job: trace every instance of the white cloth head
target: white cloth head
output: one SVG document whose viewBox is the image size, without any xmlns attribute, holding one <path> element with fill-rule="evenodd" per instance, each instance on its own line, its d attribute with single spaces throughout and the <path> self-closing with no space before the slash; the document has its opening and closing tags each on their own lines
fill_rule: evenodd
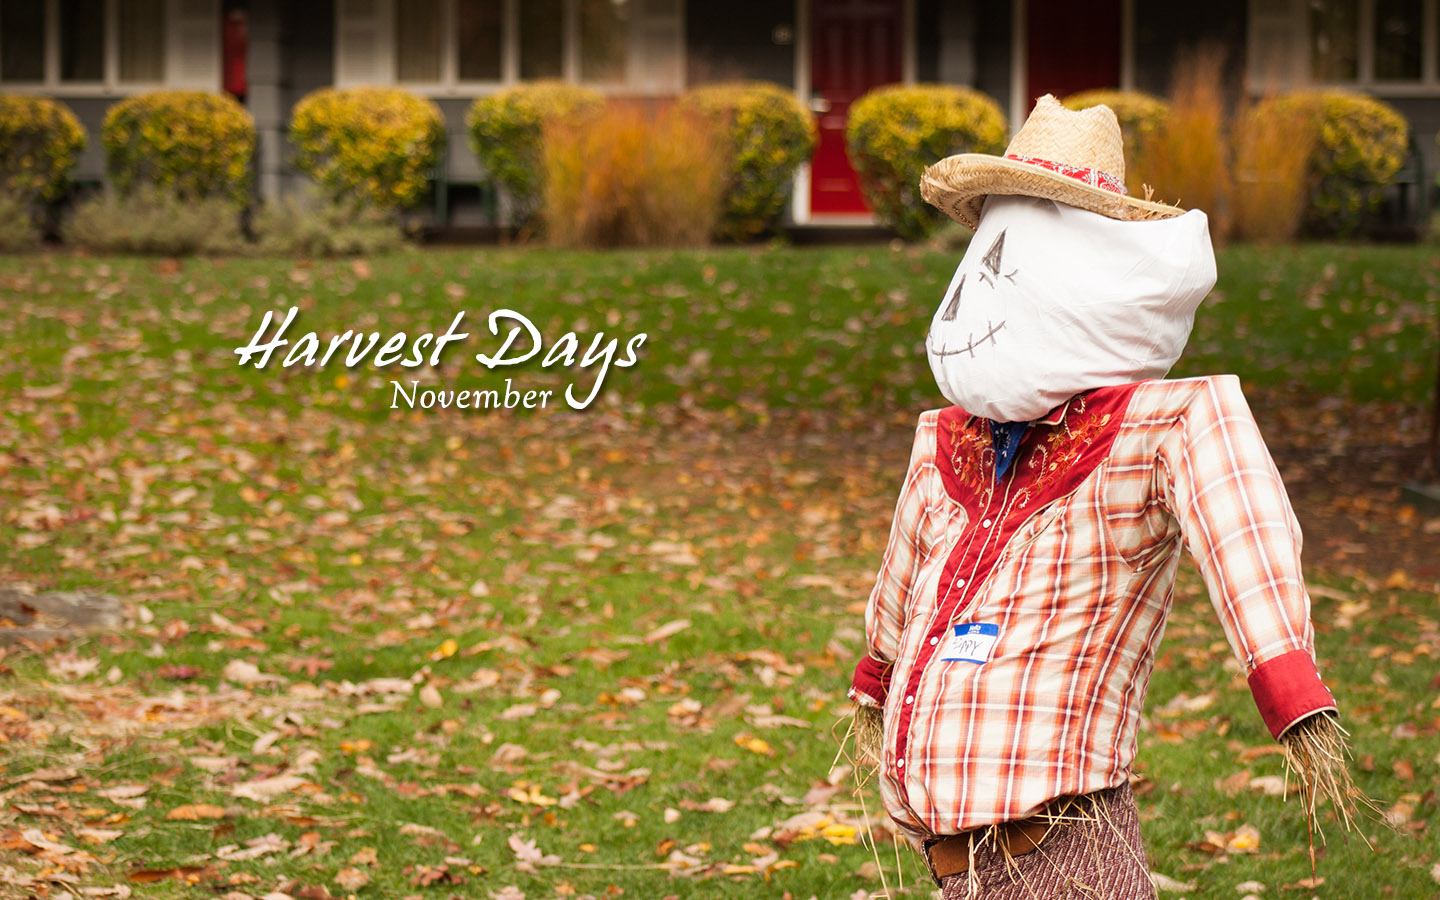
<svg viewBox="0 0 1440 900">
<path fill-rule="evenodd" d="M 987 198 L 978 228 L 932 320 L 925 344 L 932 371 L 944 397 L 968 412 L 999 421 L 1017 422 L 1035 420 L 1083 390 L 1165 376 L 1182 352 L 1192 327 L 1194 311 L 1216 282 L 1216 267 L 1205 214 L 1197 209 L 1172 218 L 1146 221 L 1122 221 L 1045 199 L 994 195 Z"/>
</svg>

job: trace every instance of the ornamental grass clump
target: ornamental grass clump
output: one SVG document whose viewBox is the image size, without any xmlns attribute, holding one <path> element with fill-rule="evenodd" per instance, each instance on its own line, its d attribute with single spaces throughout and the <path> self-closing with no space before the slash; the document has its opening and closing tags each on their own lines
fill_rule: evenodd
<svg viewBox="0 0 1440 900">
<path fill-rule="evenodd" d="M 948 218 L 922 199 L 916 187 L 926 166 L 957 153 L 1003 154 L 1007 136 L 1006 119 L 997 104 L 986 95 L 966 87 L 923 85 L 881 87 L 868 93 L 851 105 L 846 131 L 846 146 L 865 198 L 878 221 L 894 229 L 901 237 L 912 240 L 924 238 Z"/>
<path fill-rule="evenodd" d="M 1309 198 L 1308 169 L 1319 135 L 1314 119 L 1301 111 L 1276 104 L 1272 98 L 1243 106 L 1234 117 L 1230 136 L 1235 186 L 1231 202 L 1234 235 L 1242 240 L 1269 243 L 1291 241 L 1298 234 Z"/>
<path fill-rule="evenodd" d="M 539 81 L 507 89 L 475 100 L 466 118 L 470 146 L 490 176 L 509 195 L 514 220 L 523 225 L 530 223 L 544 203 L 544 173 L 543 154 L 544 130 L 547 123 L 579 123 L 598 113 L 604 105 L 604 97 L 594 90 L 556 81 Z"/>
<path fill-rule="evenodd" d="M 765 82 L 737 82 L 703 86 L 686 93 L 679 101 L 681 107 L 707 117 L 725 141 L 729 164 L 715 237 L 741 241 L 759 235 L 773 226 L 785 205 L 796 169 L 810 158 L 818 139 L 812 115 L 795 99 L 793 92 Z"/>
<path fill-rule="evenodd" d="M 1220 242 L 1230 231 L 1231 166 L 1227 131 L 1228 115 L 1223 48 L 1204 46 L 1181 56 L 1175 67 L 1169 113 L 1163 124 L 1140 141 L 1135 166 L 1144 184 L 1154 188 L 1154 200 L 1206 211 L 1213 240 Z"/>
<path fill-rule="evenodd" d="M 32 205 L 24 201 L 19 195 L 0 189 L 0 252 L 10 252 L 30 249 L 38 246 L 41 240 L 41 234 L 35 220 Z"/>
<path fill-rule="evenodd" d="M 68 244 L 101 253 L 148 254 L 175 256 L 198 254 L 227 254 L 241 251 L 245 246 L 235 202 L 229 196 L 215 195 L 193 199 L 182 197 L 169 187 L 141 182 L 124 195 L 114 190 L 102 191 L 76 205 L 61 230 L 63 240 Z"/>
<path fill-rule="evenodd" d="M 394 217 L 368 203 L 362 197 L 332 198 L 311 190 L 267 201 L 257 210 L 252 221 L 256 249 L 260 254 L 278 256 L 327 257 L 380 254 L 396 251 L 404 247 L 406 235 Z"/>
<path fill-rule="evenodd" d="M 442 113 L 433 102 L 399 88 L 365 87 L 347 89 L 325 88 L 310 93 L 294 106 L 290 132 L 295 167 L 309 176 L 335 201 L 358 199 L 380 210 L 393 211 L 412 207 L 422 199 L 446 143 L 446 130 Z"/>
<path fill-rule="evenodd" d="M 146 185 L 167 191 L 184 200 L 224 199 L 239 207 L 248 201 L 251 182 L 250 165 L 256 142 L 255 126 L 249 113 L 230 96 L 198 91 L 161 91 L 132 96 L 113 105 L 105 116 L 102 133 L 109 182 L 123 197 Z"/>
<path fill-rule="evenodd" d="M 551 121 L 544 130 L 542 158 L 544 189 L 542 212 L 546 234 L 553 245 L 572 247 L 665 246 L 699 246 L 707 243 L 718 219 L 727 163 L 724 142 L 707 119 L 672 106 L 652 113 L 632 105 L 612 102 L 593 118 Z"/>
</svg>

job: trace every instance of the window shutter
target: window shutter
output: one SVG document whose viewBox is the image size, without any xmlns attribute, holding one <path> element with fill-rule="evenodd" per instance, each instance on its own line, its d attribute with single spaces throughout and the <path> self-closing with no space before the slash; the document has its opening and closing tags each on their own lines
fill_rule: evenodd
<svg viewBox="0 0 1440 900">
<path fill-rule="evenodd" d="M 221 13 L 219 0 L 169 0 L 166 6 L 167 18 L 168 53 L 165 63 L 165 83 L 171 87 L 216 91 L 220 90 L 221 62 Z"/>
<path fill-rule="evenodd" d="M 1295 87 L 1306 82 L 1307 23 L 1305 4 L 1296 0 L 1251 0 L 1249 7 L 1249 39 L 1247 43 L 1247 80 L 1252 91 Z"/>
<path fill-rule="evenodd" d="M 661 94 L 679 93 L 683 88 L 682 29 L 680 0 L 637 0 L 637 14 L 635 19 L 630 68 L 627 80 L 629 86 L 644 93 Z"/>
<path fill-rule="evenodd" d="M 391 0 L 337 0 L 335 84 L 340 87 L 373 84 L 390 84 L 394 82 L 393 35 L 391 24 L 393 6 Z"/>
</svg>

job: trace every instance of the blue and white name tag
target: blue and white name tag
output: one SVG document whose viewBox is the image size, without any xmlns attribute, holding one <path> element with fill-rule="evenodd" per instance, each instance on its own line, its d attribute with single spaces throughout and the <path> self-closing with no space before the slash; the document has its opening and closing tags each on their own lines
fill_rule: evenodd
<svg viewBox="0 0 1440 900">
<path fill-rule="evenodd" d="M 980 664 L 987 662 L 999 636 L 998 624 L 967 623 L 954 625 L 952 634 L 942 657 L 942 661 L 962 661 Z"/>
</svg>

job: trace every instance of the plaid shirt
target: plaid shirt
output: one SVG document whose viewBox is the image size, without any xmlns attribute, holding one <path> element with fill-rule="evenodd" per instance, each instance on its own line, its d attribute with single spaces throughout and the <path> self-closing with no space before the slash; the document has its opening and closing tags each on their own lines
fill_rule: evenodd
<svg viewBox="0 0 1440 900">
<path fill-rule="evenodd" d="M 1195 556 L 1224 631 L 1246 674 L 1263 719 L 1276 739 L 1301 718 L 1336 706 L 1315 669 L 1308 599 L 1300 569 L 1300 532 L 1283 486 L 1234 375 L 1122 385 L 1080 394 L 1026 432 L 1011 470 L 997 481 L 989 422 L 955 407 L 922 413 L 882 566 L 867 608 L 868 655 L 857 668 L 851 697 L 885 709 L 884 746 L 879 783 L 886 809 L 912 840 L 1027 817 L 1058 796 L 1090 792 L 1124 783 L 1136 749 L 1140 714 L 1184 546 Z M 980 644 L 962 644 L 955 633 L 982 632 Z"/>
</svg>

